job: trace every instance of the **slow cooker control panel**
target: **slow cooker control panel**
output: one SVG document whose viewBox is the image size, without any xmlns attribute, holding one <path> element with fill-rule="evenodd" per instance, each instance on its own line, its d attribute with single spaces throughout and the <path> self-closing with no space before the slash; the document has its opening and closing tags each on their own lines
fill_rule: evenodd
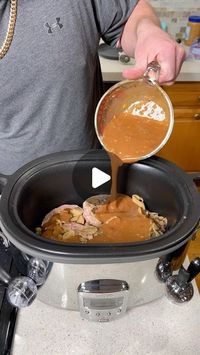
<svg viewBox="0 0 200 355">
<path fill-rule="evenodd" d="M 129 286 L 126 281 L 110 279 L 101 279 L 99 280 L 93 280 L 85 282 L 79 285 L 78 290 L 78 297 L 80 312 L 82 317 L 92 321 L 103 322 L 107 322 L 115 319 L 120 317 L 126 312 L 128 301 L 129 290 Z"/>
</svg>

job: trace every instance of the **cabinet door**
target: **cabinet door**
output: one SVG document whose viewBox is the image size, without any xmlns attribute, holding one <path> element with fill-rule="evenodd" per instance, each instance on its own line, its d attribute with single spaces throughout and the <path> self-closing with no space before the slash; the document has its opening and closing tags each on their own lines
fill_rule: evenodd
<svg viewBox="0 0 200 355">
<path fill-rule="evenodd" d="M 200 107 L 200 82 L 176 82 L 174 85 L 170 86 L 163 86 L 163 88 L 170 98 L 174 107 L 183 107 L 188 108 L 193 107 Z"/>
<path fill-rule="evenodd" d="M 186 171 L 190 172 L 193 171 L 200 171 L 200 120 L 190 119 L 189 117 L 183 119 L 179 110 L 178 114 L 181 115 L 176 117 L 176 111 L 175 114 L 175 121 L 173 131 L 171 136 L 169 140 L 159 153 L 157 155 L 161 157 L 165 158 L 173 162 Z M 192 109 L 191 115 L 196 114 Z M 187 117 L 189 114 L 187 110 Z"/>
</svg>

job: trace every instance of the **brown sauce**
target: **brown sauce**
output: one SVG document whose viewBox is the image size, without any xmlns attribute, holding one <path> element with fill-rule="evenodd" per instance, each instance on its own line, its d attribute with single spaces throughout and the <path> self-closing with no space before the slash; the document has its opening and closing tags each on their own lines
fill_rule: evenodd
<svg viewBox="0 0 200 355">
<path fill-rule="evenodd" d="M 118 242 L 125 242 L 146 239 L 150 238 L 150 227 L 151 223 L 150 219 L 138 212 L 137 206 L 133 207 L 133 202 L 128 196 L 122 195 L 120 198 L 117 191 L 117 179 L 119 167 L 124 163 L 132 163 L 137 161 L 141 158 L 157 148 L 165 137 L 169 126 L 169 120 L 165 119 L 161 121 L 145 117 L 132 115 L 132 114 L 122 112 L 111 119 L 105 126 L 103 132 L 102 141 L 108 152 L 111 160 L 112 178 L 111 199 L 107 204 L 100 207 L 97 214 L 102 223 L 101 229 L 103 235 L 107 241 Z"/>
<path fill-rule="evenodd" d="M 74 234 L 66 235 L 66 227 L 71 226 L 72 230 L 73 228 L 71 219 L 72 217 L 70 209 L 61 209 L 56 213 L 51 215 L 51 216 L 43 225 L 41 235 L 49 239 L 53 239 L 73 243 L 79 243 L 82 237 L 83 242 L 87 240 L 87 243 L 119 243 L 144 240 L 149 238 L 151 232 L 152 222 L 150 218 L 142 212 L 141 208 L 135 203 L 131 197 L 124 195 L 118 194 L 116 200 L 111 200 L 109 196 L 107 200 L 108 202 L 97 207 L 94 213 L 95 217 L 102 224 L 97 228 L 93 228 L 97 231 L 92 231 L 92 238 L 86 239 L 84 240 L 82 233 L 83 229 L 87 230 L 87 225 L 79 225 L 79 229 L 75 230 Z"/>
<path fill-rule="evenodd" d="M 104 204 L 98 205 L 93 214 L 96 219 L 101 223 L 93 234 L 92 238 L 87 239 L 87 243 L 119 243 L 145 240 L 151 238 L 152 226 L 152 219 L 133 201 L 131 197 L 124 195 L 119 195 L 117 189 L 117 179 L 119 167 L 124 163 L 131 163 L 135 162 L 155 149 L 162 141 L 166 135 L 169 124 L 169 120 L 165 119 L 161 121 L 140 116 L 134 116 L 129 113 L 122 113 L 113 117 L 104 128 L 102 140 L 110 156 L 112 171 L 112 181 L 111 196 Z M 55 215 L 45 224 L 42 233 L 43 236 L 51 239 L 55 239 L 71 243 L 73 242 L 78 243 L 83 240 L 79 233 L 84 227 L 81 226 L 79 231 L 73 235 L 67 236 L 66 240 L 63 239 L 63 225 L 57 222 L 59 221 L 70 223 L 70 211 L 65 210 Z"/>
<path fill-rule="evenodd" d="M 107 151 L 116 155 L 122 162 L 127 163 L 132 163 L 138 160 L 142 157 L 153 151 L 158 147 L 165 137 L 168 130 L 169 122 L 167 119 L 160 121 L 153 119 L 140 116 L 135 116 L 129 113 L 122 113 L 115 116 L 104 128 L 102 140 Z"/>
<path fill-rule="evenodd" d="M 137 161 L 142 157 L 145 156 L 156 149 L 164 139 L 168 130 L 169 124 L 169 120 L 165 119 L 161 121 L 145 117 L 133 115 L 129 113 L 123 112 L 114 116 L 105 126 L 103 132 L 102 141 L 108 152 L 111 160 L 112 177 L 111 200 L 115 200 L 117 197 L 117 179 L 119 167 L 125 163 L 133 163 Z"/>
<path fill-rule="evenodd" d="M 148 239 L 150 234 L 151 220 L 143 214 L 141 212 L 137 205 L 133 203 L 132 198 L 128 196 L 124 195 L 118 195 L 116 199 L 112 200 L 108 203 L 99 207 L 96 212 L 96 218 L 102 222 L 102 224 L 100 227 L 101 235 L 99 239 L 109 242 L 127 242 Z"/>
</svg>

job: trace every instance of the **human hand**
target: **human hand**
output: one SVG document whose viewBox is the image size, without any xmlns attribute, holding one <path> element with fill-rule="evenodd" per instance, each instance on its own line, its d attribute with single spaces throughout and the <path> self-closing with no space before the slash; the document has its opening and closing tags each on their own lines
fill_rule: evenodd
<svg viewBox="0 0 200 355">
<path fill-rule="evenodd" d="M 141 77 L 144 73 L 146 69 L 148 64 L 152 61 L 156 59 L 161 67 L 159 78 L 159 84 L 172 85 L 180 71 L 183 62 L 185 58 L 185 52 L 182 46 L 177 43 L 170 35 L 163 31 L 160 27 L 149 21 L 142 21 L 138 26 L 137 34 L 137 38 L 135 48 L 135 55 L 134 55 L 136 62 L 135 66 L 130 68 L 123 71 L 123 76 L 128 79 L 136 79 Z"/>
</svg>

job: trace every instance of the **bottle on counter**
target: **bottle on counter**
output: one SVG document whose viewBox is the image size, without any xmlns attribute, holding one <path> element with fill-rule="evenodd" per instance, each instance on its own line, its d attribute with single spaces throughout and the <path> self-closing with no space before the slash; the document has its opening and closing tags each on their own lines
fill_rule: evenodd
<svg viewBox="0 0 200 355">
<path fill-rule="evenodd" d="M 192 44 L 189 49 L 189 54 L 192 58 L 192 59 L 196 60 L 200 60 L 200 37 L 198 37 Z"/>
<path fill-rule="evenodd" d="M 200 37 L 200 16 L 189 16 L 187 25 L 186 29 L 185 38 L 185 45 L 189 46 L 193 43 L 196 38 Z"/>
</svg>

